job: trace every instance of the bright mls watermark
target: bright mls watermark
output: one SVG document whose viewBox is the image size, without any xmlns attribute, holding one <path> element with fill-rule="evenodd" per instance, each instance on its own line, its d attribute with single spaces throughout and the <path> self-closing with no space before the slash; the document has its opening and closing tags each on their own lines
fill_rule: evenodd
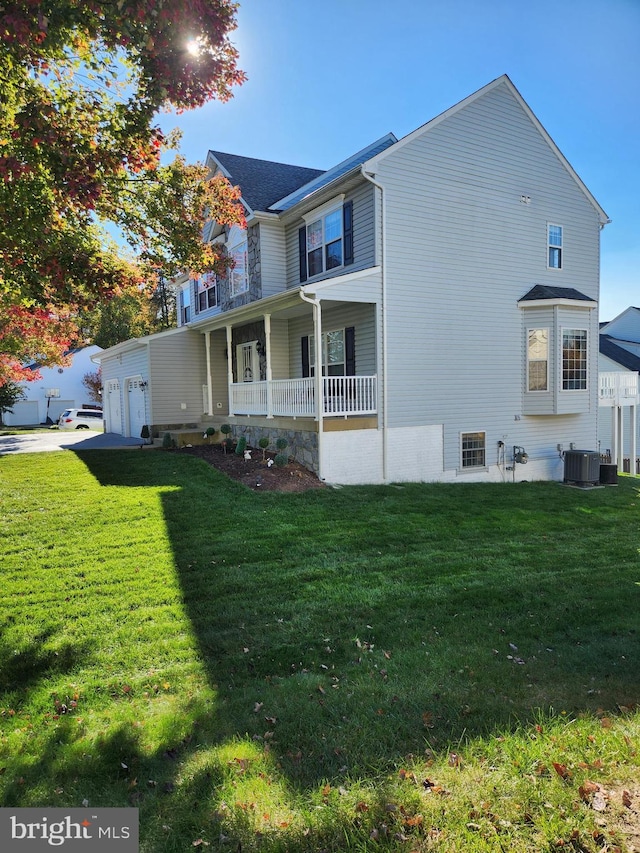
<svg viewBox="0 0 640 853">
<path fill-rule="evenodd" d="M 71 853 L 138 853 L 139 823 L 138 809 L 132 808 L 15 808 L 0 808 L 0 850 L 7 853 L 40 853 L 57 849 Z"/>
</svg>

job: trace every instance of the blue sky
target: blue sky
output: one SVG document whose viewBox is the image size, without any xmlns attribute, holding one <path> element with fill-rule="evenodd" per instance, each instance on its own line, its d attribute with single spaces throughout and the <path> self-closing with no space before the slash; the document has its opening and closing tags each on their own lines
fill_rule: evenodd
<svg viewBox="0 0 640 853">
<path fill-rule="evenodd" d="M 323 169 L 330 167 L 391 130 L 399 138 L 506 72 L 543 125 L 612 220 L 602 233 L 600 318 L 610 319 L 630 305 L 640 306 L 640 0 L 399 0 L 243 0 L 238 13 L 239 26 L 231 38 L 240 52 L 240 65 L 250 78 L 227 104 L 212 103 L 191 113 L 160 116 L 162 128 L 180 127 L 184 131 L 180 151 L 190 162 L 203 161 L 209 149 Z"/>
</svg>

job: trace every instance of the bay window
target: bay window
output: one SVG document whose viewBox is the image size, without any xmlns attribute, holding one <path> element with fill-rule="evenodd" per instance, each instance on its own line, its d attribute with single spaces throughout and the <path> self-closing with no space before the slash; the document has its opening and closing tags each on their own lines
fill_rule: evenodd
<svg viewBox="0 0 640 853">
<path fill-rule="evenodd" d="M 587 329 L 562 329 L 562 390 L 587 390 Z"/>
</svg>

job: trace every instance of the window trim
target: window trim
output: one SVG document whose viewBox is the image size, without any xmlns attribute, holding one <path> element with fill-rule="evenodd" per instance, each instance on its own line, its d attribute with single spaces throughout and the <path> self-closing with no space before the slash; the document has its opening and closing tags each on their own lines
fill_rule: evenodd
<svg viewBox="0 0 640 853">
<path fill-rule="evenodd" d="M 347 355 L 346 332 L 346 326 L 341 328 L 333 329 L 322 332 L 322 376 L 343 376 L 347 375 Z M 332 364 L 342 364 L 343 372 L 339 374 L 328 374 L 329 363 L 328 356 L 329 355 L 328 344 L 329 335 L 334 335 L 338 333 L 341 333 L 342 341 L 343 362 L 332 362 Z M 308 336 L 309 344 L 309 376 L 315 376 L 315 336 L 313 333 Z"/>
<path fill-rule="evenodd" d="M 208 273 L 198 279 L 196 286 L 196 296 L 198 303 L 199 312 L 201 312 L 218 307 L 218 281 L 217 276 L 213 273 Z M 213 295 L 213 304 L 210 304 L 210 299 L 212 293 Z M 202 296 L 205 297 L 203 306 Z"/>
<path fill-rule="evenodd" d="M 313 278 L 342 269 L 345 265 L 345 251 L 344 204 L 345 194 L 340 194 L 330 200 L 302 216 L 305 223 L 305 257 L 306 269 L 308 278 Z M 327 242 L 326 238 L 325 221 L 328 216 L 335 213 L 339 214 L 340 236 Z M 308 241 L 309 227 L 319 221 L 321 222 L 322 232 L 322 243 L 310 251 Z M 328 246 L 339 241 L 341 245 L 341 263 L 328 268 L 326 251 Z M 317 251 L 320 247 L 322 251 L 322 269 L 316 272 L 311 273 L 310 255 L 312 251 Z"/>
<path fill-rule="evenodd" d="M 549 326 L 527 326 L 526 344 L 527 348 L 526 359 L 526 393 L 530 394 L 549 393 L 550 389 L 550 349 L 551 339 Z M 532 359 L 530 356 L 530 336 L 532 332 L 546 332 L 546 359 Z M 545 386 L 543 389 L 537 388 L 533 390 L 530 386 L 530 364 L 533 362 L 540 362 L 544 360 L 546 364 Z"/>
<path fill-rule="evenodd" d="M 245 234 L 243 239 L 229 248 L 229 255 L 233 261 L 235 260 L 233 256 L 241 251 L 244 256 L 244 277 L 243 286 L 237 290 L 236 286 L 236 266 L 231 266 L 228 273 L 229 285 L 229 292 L 230 298 L 234 298 L 248 292 L 249 290 L 248 250 L 248 240 Z"/>
<path fill-rule="evenodd" d="M 475 472 L 487 469 L 487 434 L 486 430 L 469 430 L 459 432 L 459 471 L 464 473 L 469 472 Z M 465 458 L 464 439 L 468 436 L 483 436 L 483 444 L 481 449 L 483 460 L 481 464 L 467 465 L 464 464 Z M 476 448 L 467 448 L 466 452 L 478 452 Z"/>
<path fill-rule="evenodd" d="M 559 343 L 560 376 L 559 379 L 559 392 L 563 394 L 585 393 L 589 391 L 590 379 L 589 359 L 590 349 L 590 337 L 588 327 L 562 325 L 560 328 Z M 583 332 L 585 341 L 584 354 L 584 386 L 575 388 L 566 388 L 564 375 L 565 373 L 565 354 L 564 337 L 566 332 Z"/>
<path fill-rule="evenodd" d="M 178 307 L 179 307 L 180 325 L 185 325 L 189 323 L 191 318 L 191 304 L 190 300 L 191 294 L 191 288 L 190 284 L 186 287 L 182 287 L 179 292 Z"/>
<path fill-rule="evenodd" d="M 562 270 L 564 266 L 564 254 L 563 250 L 564 236 L 564 229 L 562 225 L 555 223 L 547 222 L 547 256 L 546 261 L 548 270 Z M 559 229 L 560 235 L 560 239 L 559 243 L 552 242 L 551 237 L 551 229 Z M 558 265 L 551 265 L 551 254 L 553 251 L 558 253 Z"/>
</svg>

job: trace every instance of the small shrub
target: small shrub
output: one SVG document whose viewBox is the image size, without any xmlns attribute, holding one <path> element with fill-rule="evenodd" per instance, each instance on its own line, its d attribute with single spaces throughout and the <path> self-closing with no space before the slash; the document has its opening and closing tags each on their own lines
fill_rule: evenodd
<svg viewBox="0 0 640 853">
<path fill-rule="evenodd" d="M 239 456 L 243 456 L 247 445 L 247 441 L 245 436 L 241 436 L 238 441 L 236 446 L 235 453 Z"/>
<path fill-rule="evenodd" d="M 279 467 L 283 467 L 287 465 L 289 460 L 287 454 L 280 453 L 275 456 L 274 460 L 274 464 Z"/>
<path fill-rule="evenodd" d="M 217 431 L 215 427 L 211 426 L 209 426 L 205 431 L 205 433 L 207 437 L 211 437 L 215 435 Z"/>
<path fill-rule="evenodd" d="M 170 449 L 174 446 L 174 442 L 170 433 L 166 431 L 163 437 L 162 445 L 163 449 Z"/>
<path fill-rule="evenodd" d="M 270 439 L 267 437 L 263 437 L 259 439 L 258 444 L 262 451 L 262 458 L 264 462 L 266 458 L 266 451 L 270 443 Z"/>
<path fill-rule="evenodd" d="M 223 447 L 225 454 L 228 449 L 232 449 L 233 445 L 233 440 L 231 436 L 232 428 L 227 422 L 221 426 L 220 431 L 226 437 L 223 441 Z"/>
<path fill-rule="evenodd" d="M 288 441 L 285 438 L 281 437 L 276 440 L 276 447 L 279 451 L 283 451 L 288 445 Z"/>
</svg>

